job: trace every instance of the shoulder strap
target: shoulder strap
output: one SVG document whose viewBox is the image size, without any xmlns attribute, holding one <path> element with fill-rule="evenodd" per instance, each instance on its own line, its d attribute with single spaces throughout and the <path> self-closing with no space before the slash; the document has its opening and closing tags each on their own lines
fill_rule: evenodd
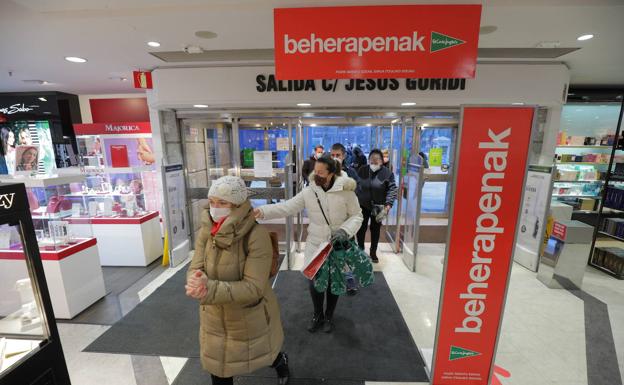
<svg viewBox="0 0 624 385">
<path fill-rule="evenodd" d="M 315 191 L 313 187 L 312 190 L 314 193 L 316 197 L 316 199 L 322 214 L 328 226 L 331 228 L 331 226 L 326 215 L 324 211 L 318 195 L 316 191 Z"/>
</svg>

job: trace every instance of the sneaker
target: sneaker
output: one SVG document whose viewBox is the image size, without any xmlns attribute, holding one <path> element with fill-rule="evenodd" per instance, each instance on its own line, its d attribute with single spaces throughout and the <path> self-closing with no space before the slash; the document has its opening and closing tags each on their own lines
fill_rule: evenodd
<svg viewBox="0 0 624 385">
<path fill-rule="evenodd" d="M 328 318 L 327 318 L 324 323 L 323 326 L 323 332 L 326 333 L 332 333 L 334 329 L 334 325 L 332 320 Z"/>
<path fill-rule="evenodd" d="M 308 326 L 307 330 L 311 333 L 313 333 L 320 329 L 323 325 L 324 319 L 323 315 L 314 315 Z"/>
</svg>

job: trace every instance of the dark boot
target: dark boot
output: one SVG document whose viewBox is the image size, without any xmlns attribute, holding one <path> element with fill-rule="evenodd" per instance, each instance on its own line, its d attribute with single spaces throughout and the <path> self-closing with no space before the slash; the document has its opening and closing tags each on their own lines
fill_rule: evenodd
<svg viewBox="0 0 624 385">
<path fill-rule="evenodd" d="M 312 333 L 313 333 L 320 329 L 323 325 L 324 320 L 324 316 L 321 314 L 315 314 L 310 322 L 308 327 L 307 330 Z"/>
<path fill-rule="evenodd" d="M 288 384 L 289 380 L 290 373 L 288 363 L 288 355 L 284 352 L 280 352 L 271 367 L 275 369 L 277 373 L 278 379 L 278 385 L 284 385 Z"/>
<path fill-rule="evenodd" d="M 325 321 L 323 325 L 323 332 L 326 333 L 332 333 L 334 329 L 334 325 L 332 320 L 331 319 L 331 318 L 326 317 Z"/>
<path fill-rule="evenodd" d="M 378 263 L 379 261 L 378 256 L 377 258 L 376 250 L 371 249 L 370 252 L 370 256 L 373 263 Z"/>
</svg>

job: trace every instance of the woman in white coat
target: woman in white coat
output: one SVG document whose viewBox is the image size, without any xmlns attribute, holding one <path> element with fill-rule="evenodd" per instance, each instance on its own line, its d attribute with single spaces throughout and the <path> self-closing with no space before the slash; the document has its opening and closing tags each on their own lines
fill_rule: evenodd
<svg viewBox="0 0 624 385">
<path fill-rule="evenodd" d="M 304 256 L 306 266 L 315 255 L 315 252 L 323 242 L 332 241 L 345 241 L 354 237 L 361 225 L 363 219 L 360 206 L 355 192 L 356 182 L 347 176 L 342 174 L 340 165 L 329 156 L 323 156 L 317 160 L 314 169 L 314 173 L 310 175 L 310 185 L 306 187 L 298 194 L 288 201 L 276 204 L 263 206 L 255 209 L 256 219 L 272 219 L 295 215 L 306 208 L 310 222 L 308 228 Z M 332 294 L 328 286 L 326 293 L 318 293 L 315 289 L 312 281 L 310 281 L 310 292 L 314 306 L 314 315 L 308 328 L 309 332 L 315 332 L 322 327 L 324 332 L 329 333 L 333 331 L 334 326 L 332 320 L 334 311 L 339 297 Z M 326 308 L 323 312 L 324 300 L 325 295 L 327 299 Z"/>
</svg>

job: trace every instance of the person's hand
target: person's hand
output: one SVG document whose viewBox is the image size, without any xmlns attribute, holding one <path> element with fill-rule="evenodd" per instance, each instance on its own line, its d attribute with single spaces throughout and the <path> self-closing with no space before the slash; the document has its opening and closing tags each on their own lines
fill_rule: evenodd
<svg viewBox="0 0 624 385">
<path fill-rule="evenodd" d="M 207 293 L 207 289 L 206 285 L 208 280 L 207 276 L 200 270 L 195 270 L 187 279 L 187 283 L 185 286 L 186 291 L 186 295 L 196 299 L 200 299 L 204 297 Z"/>
<path fill-rule="evenodd" d="M 382 223 L 383 221 L 387 216 L 389 212 L 390 208 L 390 206 L 385 206 L 384 209 L 379 212 L 375 218 L 375 219 L 378 223 Z"/>
<path fill-rule="evenodd" d="M 256 219 L 263 219 L 264 215 L 261 209 L 257 208 L 256 208 L 253 210 L 254 216 Z"/>
<path fill-rule="evenodd" d="M 153 164 L 155 161 L 155 157 L 151 148 L 147 142 L 144 138 L 140 138 L 137 140 L 138 144 L 137 153 L 139 160 L 143 161 L 147 165 Z"/>
<path fill-rule="evenodd" d="M 199 300 L 203 298 L 207 295 L 207 291 L 206 287 L 191 287 L 187 285 L 185 285 L 186 293 L 186 295 L 192 298 L 197 299 Z"/>
<path fill-rule="evenodd" d="M 338 229 L 331 232 L 331 242 L 333 243 L 340 242 L 344 242 L 348 241 L 349 237 L 345 230 L 343 229 Z"/>
</svg>

